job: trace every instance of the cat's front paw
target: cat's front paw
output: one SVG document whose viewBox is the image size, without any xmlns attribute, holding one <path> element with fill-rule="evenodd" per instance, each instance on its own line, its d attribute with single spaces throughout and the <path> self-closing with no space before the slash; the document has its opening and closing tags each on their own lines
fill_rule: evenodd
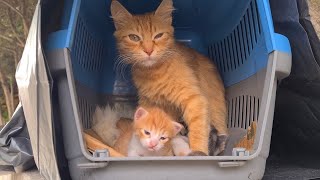
<svg viewBox="0 0 320 180">
<path fill-rule="evenodd" d="M 188 156 L 207 156 L 204 152 L 198 151 L 193 151 L 189 153 Z"/>
</svg>

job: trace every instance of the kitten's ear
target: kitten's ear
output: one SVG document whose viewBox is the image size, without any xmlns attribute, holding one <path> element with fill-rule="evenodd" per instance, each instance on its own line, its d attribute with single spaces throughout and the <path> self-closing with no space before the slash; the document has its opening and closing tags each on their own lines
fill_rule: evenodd
<svg viewBox="0 0 320 180">
<path fill-rule="evenodd" d="M 183 128 L 184 128 L 182 124 L 176 122 L 172 122 L 174 126 L 174 131 L 176 136 Z"/>
<path fill-rule="evenodd" d="M 125 22 L 133 16 L 125 9 L 125 7 L 121 5 L 118 1 L 114 0 L 112 0 L 110 10 L 111 8 L 111 14 L 114 21 L 115 28 L 117 29 L 123 25 L 124 23 Z"/>
<path fill-rule="evenodd" d="M 172 23 L 172 12 L 174 9 L 172 0 L 163 0 L 157 9 L 154 14 L 157 16 L 158 16 L 166 23 L 167 23 L 171 25 Z"/>
<path fill-rule="evenodd" d="M 148 113 L 148 111 L 141 107 L 139 107 L 136 111 L 134 115 L 134 121 L 136 121 L 142 118 L 143 117 L 145 117 Z"/>
</svg>

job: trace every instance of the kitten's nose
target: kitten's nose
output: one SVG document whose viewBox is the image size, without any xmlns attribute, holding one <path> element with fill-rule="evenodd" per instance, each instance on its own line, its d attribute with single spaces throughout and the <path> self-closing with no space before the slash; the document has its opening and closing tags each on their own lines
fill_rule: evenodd
<svg viewBox="0 0 320 180">
<path fill-rule="evenodd" d="M 151 148 L 155 147 L 158 143 L 155 141 L 150 141 L 149 146 L 149 148 Z"/>
<path fill-rule="evenodd" d="M 144 52 L 150 56 L 152 54 L 153 50 L 154 49 L 144 49 Z"/>
</svg>

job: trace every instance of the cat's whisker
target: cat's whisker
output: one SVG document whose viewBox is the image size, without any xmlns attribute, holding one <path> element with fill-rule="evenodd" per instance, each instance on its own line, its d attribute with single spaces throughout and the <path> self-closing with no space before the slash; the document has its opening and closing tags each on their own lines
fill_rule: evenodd
<svg viewBox="0 0 320 180">
<path fill-rule="evenodd" d="M 125 68 L 126 65 L 125 64 L 122 60 L 119 64 L 119 67 L 118 71 L 121 78 L 125 79 L 124 76 L 124 72 L 123 72 Z"/>
<path fill-rule="evenodd" d="M 127 79 L 125 75 L 126 70 L 128 66 L 126 63 L 122 63 L 122 65 L 120 73 L 121 77 L 126 81 L 127 81 Z"/>
<path fill-rule="evenodd" d="M 118 72 L 120 76 L 123 80 L 127 81 L 126 72 L 129 65 L 128 62 L 132 61 L 131 60 L 130 56 L 124 55 L 119 55 L 117 59 L 116 65 L 115 68 L 116 72 Z"/>
<path fill-rule="evenodd" d="M 114 66 L 114 71 L 117 71 L 122 60 L 122 56 L 120 55 L 116 58 Z"/>
<path fill-rule="evenodd" d="M 135 69 L 135 67 L 138 63 L 140 61 L 135 61 L 132 65 L 132 69 Z"/>
</svg>

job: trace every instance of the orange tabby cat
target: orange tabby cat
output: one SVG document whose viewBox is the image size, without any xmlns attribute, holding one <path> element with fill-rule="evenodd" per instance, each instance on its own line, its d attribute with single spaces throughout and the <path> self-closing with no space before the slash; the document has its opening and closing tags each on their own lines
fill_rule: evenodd
<svg viewBox="0 0 320 180">
<path fill-rule="evenodd" d="M 135 113 L 133 122 L 129 119 L 121 118 L 117 123 L 117 127 L 120 131 L 120 135 L 116 141 L 114 147 L 114 149 L 125 155 L 130 156 L 173 156 L 173 151 L 171 141 L 180 131 L 183 127 L 182 125 L 172 120 L 168 115 L 158 108 L 146 108 L 139 107 Z"/>
<path fill-rule="evenodd" d="M 228 135 L 226 121 L 226 106 L 224 90 L 224 86 L 216 68 L 208 58 L 198 53 L 194 50 L 176 42 L 174 38 L 174 29 L 172 26 L 172 15 L 173 5 L 172 0 L 163 0 L 157 10 L 153 12 L 141 15 L 132 15 L 117 1 L 112 1 L 111 6 L 111 12 L 116 30 L 114 34 L 116 38 L 119 52 L 125 63 L 132 65 L 132 72 L 134 83 L 138 90 L 139 98 L 139 104 L 145 107 L 152 106 L 159 106 L 176 119 L 182 116 L 188 127 L 189 131 L 189 140 L 191 149 L 195 152 L 199 151 L 208 154 L 208 142 L 210 125 L 217 129 L 218 135 L 225 138 Z M 226 143 L 221 143 L 223 147 Z M 225 148 L 217 147 L 222 150 Z"/>
</svg>

